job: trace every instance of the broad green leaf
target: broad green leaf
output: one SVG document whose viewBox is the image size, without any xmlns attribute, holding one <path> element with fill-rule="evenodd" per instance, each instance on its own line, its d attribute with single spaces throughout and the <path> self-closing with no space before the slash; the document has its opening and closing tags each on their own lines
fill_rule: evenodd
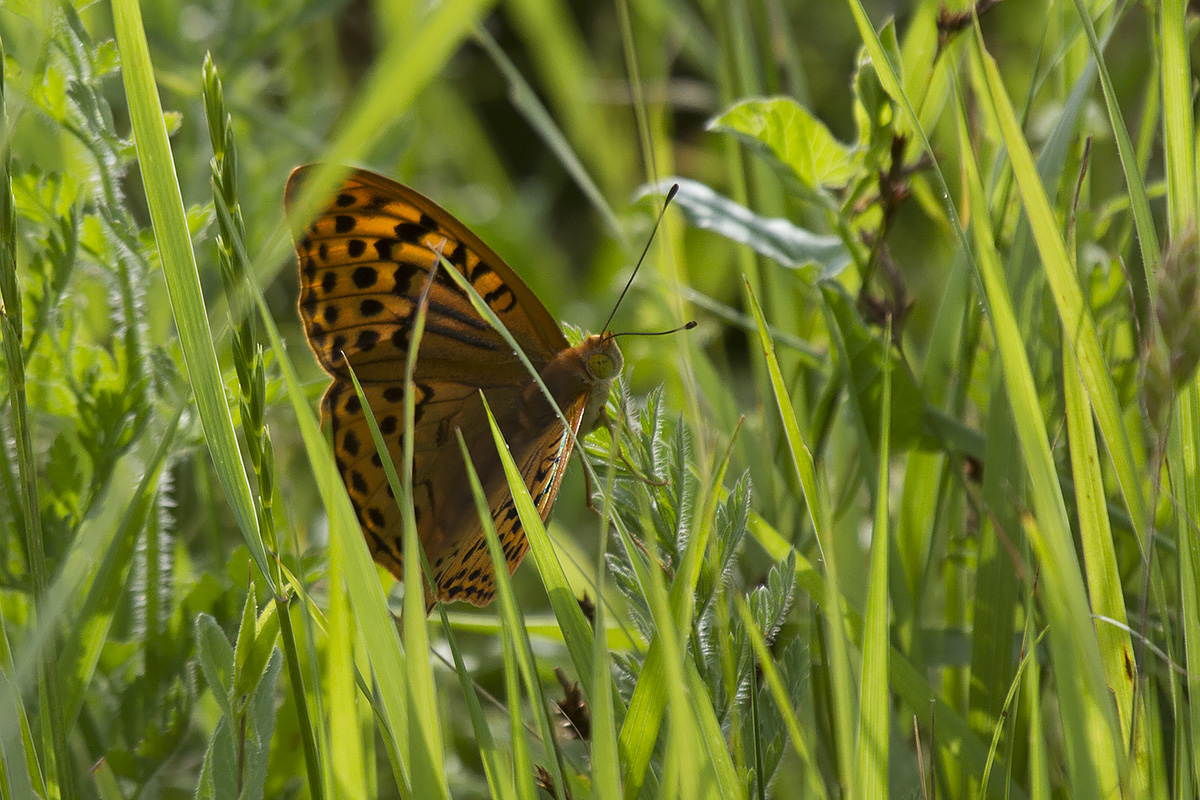
<svg viewBox="0 0 1200 800">
<path fill-rule="evenodd" d="M 854 178 L 857 166 L 851 148 L 837 140 L 824 124 L 791 98 L 776 97 L 748 100 L 737 104 L 711 121 L 708 128 L 716 131 L 733 134 L 768 154 L 776 162 L 784 166 L 796 180 L 810 189 L 842 187 Z"/>
<path fill-rule="evenodd" d="M 641 190 L 639 196 L 650 194 L 666 194 L 673 184 L 679 187 L 674 202 L 691 225 L 717 233 L 732 241 L 750 246 L 757 252 L 788 268 L 800 270 L 807 280 L 813 281 L 834 277 L 841 273 L 851 261 L 849 253 L 838 237 L 813 233 L 785 219 L 763 217 L 700 182 L 684 178 L 673 177 Z"/>
</svg>

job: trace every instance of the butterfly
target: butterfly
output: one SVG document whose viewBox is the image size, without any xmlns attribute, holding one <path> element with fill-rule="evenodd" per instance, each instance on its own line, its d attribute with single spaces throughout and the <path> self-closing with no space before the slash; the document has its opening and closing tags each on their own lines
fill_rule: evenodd
<svg viewBox="0 0 1200 800">
<path fill-rule="evenodd" d="M 404 378 L 414 313 L 424 290 L 429 287 L 426 321 L 414 368 L 413 500 L 418 536 L 432 569 L 435 589 L 426 589 L 426 603 L 460 601 L 483 607 L 494 599 L 495 576 L 455 434 L 460 431 L 481 482 L 510 573 L 520 565 L 529 547 L 496 450 L 480 394 L 485 395 L 543 521 L 556 500 L 575 437 L 593 430 L 624 360 L 612 333 L 594 334 L 573 347 L 539 299 L 506 263 L 453 215 L 409 187 L 367 170 L 351 169 L 310 222 L 292 230 L 299 267 L 299 311 L 308 343 L 331 382 L 322 399 L 322 418 L 331 430 L 336 462 L 374 559 L 403 580 L 402 520 L 347 367 L 357 375 L 394 463 L 402 463 Z M 511 333 L 544 382 L 570 427 L 569 431 L 522 362 L 500 334 L 474 309 L 465 291 L 445 272 L 447 263 L 465 277 Z M 292 218 L 296 199 L 317 165 L 296 167 L 285 188 L 285 207 Z"/>
</svg>

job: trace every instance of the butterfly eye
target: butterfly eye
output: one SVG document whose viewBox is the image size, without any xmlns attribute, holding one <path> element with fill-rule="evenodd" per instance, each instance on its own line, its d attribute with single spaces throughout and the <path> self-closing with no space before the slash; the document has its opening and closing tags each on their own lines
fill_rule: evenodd
<svg viewBox="0 0 1200 800">
<path fill-rule="evenodd" d="M 587 370 L 592 377 L 598 380 L 604 380 L 612 378 L 616 372 L 616 366 L 612 358 L 605 353 L 597 352 L 589 355 L 586 362 Z"/>
</svg>

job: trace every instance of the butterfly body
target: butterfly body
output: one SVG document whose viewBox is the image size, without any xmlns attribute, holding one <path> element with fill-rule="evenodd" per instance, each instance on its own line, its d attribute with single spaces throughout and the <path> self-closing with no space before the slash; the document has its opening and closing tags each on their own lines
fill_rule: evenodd
<svg viewBox="0 0 1200 800">
<path fill-rule="evenodd" d="M 480 395 L 485 396 L 543 520 L 547 518 L 558 492 L 575 437 L 592 430 L 623 360 L 612 334 L 594 335 L 571 347 L 547 310 L 510 267 L 453 216 L 408 187 L 364 170 L 352 170 L 331 194 L 314 220 L 294 232 L 301 284 L 299 308 L 308 342 L 332 381 L 322 401 L 322 416 L 331 429 L 337 464 L 374 558 L 403 579 L 400 516 L 346 365 L 353 367 L 395 464 L 402 465 L 404 377 L 412 319 L 422 291 L 431 279 L 425 329 L 414 368 L 413 503 L 419 537 L 435 576 L 436 592 L 426 598 L 487 605 L 494 597 L 493 568 L 467 482 L 456 432 L 460 432 L 481 481 L 510 572 L 521 563 L 528 546 L 491 434 Z M 442 258 L 465 277 L 513 335 L 565 417 L 564 423 L 511 347 L 473 307 L 467 295 L 446 272 Z M 299 167 L 290 176 L 284 198 L 289 211 L 314 167 Z"/>
</svg>

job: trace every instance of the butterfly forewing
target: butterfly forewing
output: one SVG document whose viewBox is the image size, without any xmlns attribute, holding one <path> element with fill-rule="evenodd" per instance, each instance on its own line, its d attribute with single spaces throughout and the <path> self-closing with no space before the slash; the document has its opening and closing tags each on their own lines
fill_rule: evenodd
<svg viewBox="0 0 1200 800">
<path fill-rule="evenodd" d="M 413 312 L 425 278 L 441 256 L 466 277 L 510 331 L 534 364 L 539 367 L 568 345 L 562 333 L 533 293 L 501 259 L 452 216 L 422 195 L 382 176 L 355 169 L 335 190 L 330 201 L 297 239 L 301 287 L 299 307 L 309 341 L 322 365 L 332 374 L 345 377 L 343 357 L 351 361 L 360 380 L 398 380 L 402 376 Z M 467 358 L 516 375 L 521 365 L 499 334 L 476 313 L 465 294 L 449 275 L 439 269 L 433 285 L 419 364 L 433 370 L 439 361 L 450 362 L 449 370 Z M 314 167 L 301 167 L 289 179 L 284 201 L 291 206 Z"/>
<path fill-rule="evenodd" d="M 317 216 L 295 232 L 300 274 L 299 308 L 307 338 L 322 367 L 334 377 L 322 403 L 323 416 L 330 425 L 337 464 L 374 557 L 398 577 L 403 577 L 400 516 L 357 396 L 348 380 L 347 362 L 359 378 L 394 463 L 402 463 L 404 377 L 413 313 L 431 270 L 435 270 L 423 337 L 414 370 L 413 499 L 419 536 L 435 574 L 438 599 L 487 604 L 495 591 L 491 565 L 469 494 L 454 431 L 461 430 L 484 487 L 511 569 L 520 563 L 527 545 L 496 455 L 479 394 L 485 393 L 544 518 L 550 512 L 572 441 L 560 421 L 542 411 L 530 417 L 531 377 L 501 336 L 476 311 L 439 261 L 440 257 L 461 273 L 495 312 L 539 371 L 569 344 L 537 297 L 491 249 L 446 211 L 409 188 L 373 173 L 354 169 L 330 194 Z M 576 430 L 587 398 L 586 384 L 564 386 L 557 400 Z M 284 199 L 289 212 L 313 166 L 297 168 L 289 179 Z"/>
</svg>

